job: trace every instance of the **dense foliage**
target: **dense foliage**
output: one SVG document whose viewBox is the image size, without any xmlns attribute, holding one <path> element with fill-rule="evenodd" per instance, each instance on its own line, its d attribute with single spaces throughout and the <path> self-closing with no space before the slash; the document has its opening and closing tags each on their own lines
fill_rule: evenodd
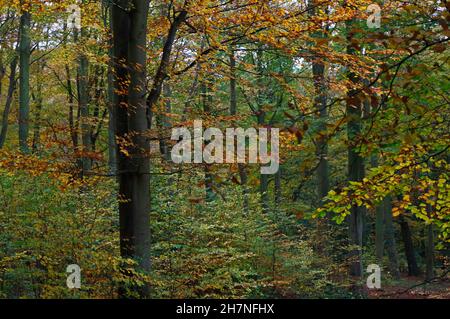
<svg viewBox="0 0 450 319">
<path fill-rule="evenodd" d="M 449 42 L 450 3 L 444 0 L 398 1 L 343 0 L 337 1 L 238 0 L 234 1 L 122 0 L 112 1 L 0 0 L 0 244 L 0 298 L 303 298 L 357 298 L 369 296 L 365 285 L 367 264 L 381 265 L 383 285 L 394 284 L 406 275 L 447 286 L 450 242 L 450 119 Z M 171 158 L 173 128 L 192 127 L 195 120 L 202 120 L 205 128 L 280 128 L 280 170 L 274 175 L 261 175 L 260 164 L 175 164 Z M 82 289 L 68 289 L 66 267 L 77 263 L 82 269 Z M 375 3 L 381 10 L 381 24 L 373 28 L 374 13 L 367 8 Z M 70 19 L 72 4 L 81 12 L 79 29 Z"/>
</svg>

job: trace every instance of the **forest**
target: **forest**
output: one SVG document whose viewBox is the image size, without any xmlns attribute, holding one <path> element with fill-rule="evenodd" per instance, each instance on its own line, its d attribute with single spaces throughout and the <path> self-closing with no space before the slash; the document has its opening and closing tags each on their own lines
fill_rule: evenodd
<svg viewBox="0 0 450 319">
<path fill-rule="evenodd" d="M 450 299 L 450 50 L 450 1 L 441 0 L 0 0 L 0 299 Z"/>
</svg>

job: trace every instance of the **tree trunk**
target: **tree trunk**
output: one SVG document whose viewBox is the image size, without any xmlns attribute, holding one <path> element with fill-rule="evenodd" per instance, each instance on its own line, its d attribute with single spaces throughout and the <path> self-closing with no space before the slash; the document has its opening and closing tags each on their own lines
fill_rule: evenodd
<svg viewBox="0 0 450 319">
<path fill-rule="evenodd" d="M 398 255 L 396 245 L 395 234 L 395 230 L 393 222 L 392 209 L 392 199 L 388 196 L 384 201 L 384 213 L 385 225 L 386 247 L 389 259 L 389 269 L 394 279 L 400 279 L 400 273 L 399 268 Z"/>
<path fill-rule="evenodd" d="M 0 54 L 0 100 L 1 102 L 2 92 L 3 94 L 2 87 L 3 89 L 2 82 L 3 84 L 3 79 L 6 73 L 6 68 L 4 64 L 3 56 L 4 55 Z"/>
<path fill-rule="evenodd" d="M 138 270 L 144 273 L 149 273 L 151 264 L 150 257 L 150 174 L 150 165 L 148 155 L 150 148 L 149 140 L 144 134 L 147 129 L 147 108 L 145 95 L 146 87 L 146 42 L 149 1 L 135 0 L 118 0 L 112 7 L 113 44 L 114 60 L 114 106 L 116 110 L 116 126 L 119 142 L 131 135 L 132 146 L 127 149 L 128 155 L 119 148 L 117 156 L 118 164 L 120 231 L 120 248 L 122 258 L 133 258 L 138 264 Z M 141 297 L 149 297 L 149 288 L 146 283 L 143 289 L 139 290 Z M 125 298 L 125 291 L 121 290 L 121 296 Z"/>
<path fill-rule="evenodd" d="M 81 52 L 79 57 L 77 74 L 78 96 L 78 105 L 80 112 L 81 131 L 82 149 L 82 174 L 83 174 L 91 170 L 92 162 L 88 154 L 92 151 L 91 135 L 92 137 L 92 129 L 89 118 L 90 114 L 89 109 L 88 75 L 89 67 L 89 62 L 84 52 Z M 82 44 L 86 34 L 86 29 L 83 27 L 80 34 L 80 39 L 78 39 L 77 31 L 75 31 L 75 42 L 78 42 Z M 79 50 L 83 50 L 86 48 L 82 48 Z"/>
<path fill-rule="evenodd" d="M 160 112 L 157 116 L 157 120 L 160 131 L 160 136 L 159 140 L 160 152 L 163 157 L 166 161 L 169 161 L 171 156 L 170 151 L 169 143 L 167 141 L 168 137 L 167 133 L 171 126 L 169 119 L 170 118 Z M 163 92 L 165 100 L 164 106 L 165 106 L 164 113 L 171 113 L 172 108 L 171 103 L 171 99 L 172 93 L 170 85 L 166 83 L 163 87 Z"/>
<path fill-rule="evenodd" d="M 28 152 L 29 150 L 28 146 L 29 124 L 30 98 L 29 89 L 30 67 L 31 43 L 30 36 L 31 14 L 25 10 L 22 14 L 20 21 L 20 36 L 19 57 L 20 61 L 19 80 L 19 133 L 19 144 L 21 152 Z"/>
<path fill-rule="evenodd" d="M 231 47 L 230 57 L 230 116 L 237 116 L 237 86 L 236 61 L 235 52 L 233 47 Z M 240 182 L 242 188 L 243 196 L 243 204 L 244 212 L 248 212 L 249 206 L 248 192 L 247 185 L 247 181 L 248 179 L 246 169 L 244 164 L 238 162 L 238 167 Z"/>
<path fill-rule="evenodd" d="M 353 88 L 348 91 L 346 112 L 348 120 L 347 124 L 348 146 L 348 178 L 349 182 L 354 181 L 358 182 L 363 180 L 365 171 L 364 164 L 364 160 L 360 155 L 357 149 L 358 145 L 358 138 L 361 132 L 362 101 Z M 350 273 L 355 276 L 362 276 L 363 272 L 362 257 L 363 233 L 364 223 L 363 225 L 364 209 L 355 204 L 351 208 L 351 213 L 348 219 L 350 243 L 357 247 L 351 254 L 352 258 L 356 258 L 352 263 L 350 269 Z M 358 76 L 351 70 L 351 66 L 349 66 L 348 79 L 354 84 L 359 82 Z M 348 42 L 351 43 L 351 23 L 347 23 L 347 34 Z M 347 54 L 356 54 L 355 49 L 349 43 L 347 50 Z"/>
<path fill-rule="evenodd" d="M 401 233 L 404 244 L 404 247 L 408 265 L 408 272 L 409 276 L 419 276 L 421 272 L 417 264 L 413 243 L 411 231 L 408 222 L 403 216 L 399 216 L 399 221 L 401 229 Z"/>
<path fill-rule="evenodd" d="M 256 56 L 257 54 L 256 68 L 257 66 L 258 78 L 257 80 L 258 84 L 258 90 L 257 103 L 258 107 L 257 114 L 257 123 L 259 127 L 265 126 L 265 120 L 266 114 L 263 108 L 264 106 L 264 94 L 263 71 L 264 73 L 263 64 L 263 51 L 261 47 L 257 51 Z M 264 213 L 269 213 L 269 199 L 268 194 L 269 176 L 265 174 L 260 174 L 260 185 L 259 189 L 261 196 L 261 201 L 262 209 Z"/>
<path fill-rule="evenodd" d="M 328 143 L 326 134 L 324 134 L 327 128 L 326 124 L 328 117 L 326 85 L 325 72 L 325 63 L 319 58 L 314 58 L 312 63 L 313 79 L 315 92 L 314 107 L 319 114 L 319 118 L 318 120 L 319 124 L 317 129 L 319 134 L 316 151 L 319 159 L 319 164 L 317 170 L 317 194 L 320 201 L 329 194 L 329 180 L 328 155 Z M 316 9 L 317 1 L 313 0 L 311 3 L 310 15 L 315 16 L 316 14 Z M 324 38 L 326 35 L 322 32 L 313 33 L 313 37 L 318 38 Z"/>
<path fill-rule="evenodd" d="M 108 113 L 108 163 L 110 174 L 116 175 L 117 169 L 117 140 L 116 142 L 115 116 L 116 110 L 114 106 L 114 93 L 113 54 L 112 31 L 112 3 L 107 3 L 103 1 L 101 6 L 105 6 L 104 11 L 105 12 L 103 20 L 104 27 L 108 29 L 108 32 L 111 37 L 108 44 L 109 44 L 108 53 L 109 58 L 107 70 L 107 88 L 106 95 L 107 93 Z"/>
<path fill-rule="evenodd" d="M 113 81 L 112 66 L 109 62 L 108 69 L 108 82 L 107 86 L 108 106 L 108 114 L 109 118 L 108 125 L 108 163 L 111 174 L 116 174 L 117 168 L 117 152 L 116 129 L 116 109 L 114 106 L 114 92 Z M 111 61 L 112 59 L 112 52 L 110 52 Z"/>
<path fill-rule="evenodd" d="M 10 64 L 10 70 L 8 90 L 7 94 L 5 107 L 3 112 L 2 121 L 2 125 L 0 135 L 0 150 L 4 145 L 6 140 L 9 121 L 8 120 L 11 107 L 13 101 L 14 91 L 15 91 L 17 82 L 16 77 L 18 58 L 16 54 Z"/>
<path fill-rule="evenodd" d="M 161 58 L 160 64 L 154 78 L 153 85 L 147 98 L 145 100 L 146 84 L 146 48 L 147 20 L 149 8 L 149 0 L 118 0 L 112 7 L 112 13 L 114 65 L 114 106 L 116 110 L 116 127 L 119 146 L 117 158 L 118 164 L 120 235 L 121 256 L 125 258 L 132 258 L 138 262 L 139 269 L 145 273 L 149 273 L 151 264 L 150 255 L 150 164 L 149 160 L 150 144 L 145 134 L 150 126 L 152 109 L 160 97 L 163 83 L 167 76 L 167 71 L 173 46 L 178 28 L 187 16 L 187 11 L 183 10 L 176 16 L 170 27 Z M 132 144 L 125 152 L 120 144 L 130 136 Z M 144 288 L 140 291 L 142 296 L 149 296 L 149 288 L 146 284 Z"/>
</svg>

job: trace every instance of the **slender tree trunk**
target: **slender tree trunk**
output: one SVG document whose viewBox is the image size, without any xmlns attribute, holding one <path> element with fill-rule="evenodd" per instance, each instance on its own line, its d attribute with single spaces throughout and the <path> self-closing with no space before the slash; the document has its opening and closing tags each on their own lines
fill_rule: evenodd
<svg viewBox="0 0 450 319">
<path fill-rule="evenodd" d="M 358 182 L 363 180 L 365 171 L 364 166 L 364 160 L 360 155 L 358 151 L 358 138 L 361 132 L 362 101 L 354 89 L 350 89 L 348 94 L 346 111 L 348 120 L 347 124 L 348 146 L 348 180 Z M 363 234 L 363 221 L 364 209 L 355 204 L 351 208 L 351 213 L 348 219 L 349 227 L 350 242 L 357 247 L 352 253 L 352 257 L 355 258 L 350 267 L 350 273 L 355 276 L 362 276 L 363 272 L 362 258 Z M 360 82 L 358 77 L 350 68 L 348 77 L 353 84 Z M 347 32 L 348 42 L 350 43 L 352 35 L 350 33 L 351 23 L 347 23 Z M 347 54 L 356 54 L 355 49 L 349 44 L 347 50 Z"/>
<path fill-rule="evenodd" d="M 233 47 L 230 48 L 231 51 L 229 56 L 230 66 L 230 83 L 229 81 L 230 87 L 230 114 L 234 117 L 237 113 L 237 91 L 236 66 L 236 62 L 235 51 Z"/>
<path fill-rule="evenodd" d="M 20 151 L 24 152 L 28 152 L 29 150 L 28 144 L 29 126 L 30 98 L 29 90 L 30 72 L 31 41 L 30 36 L 31 14 L 25 10 L 22 14 L 20 21 L 20 38 L 19 57 L 20 61 L 19 82 L 19 138 Z"/>
<path fill-rule="evenodd" d="M 158 125 L 161 131 L 160 134 L 160 138 L 159 142 L 160 146 L 160 152 L 163 157 L 166 161 L 170 161 L 170 148 L 167 142 L 168 135 L 167 133 L 171 126 L 169 119 L 165 114 L 158 113 L 157 118 Z M 170 85 L 166 83 L 163 87 L 163 92 L 165 100 L 164 106 L 165 106 L 164 113 L 171 113 L 172 108 L 171 103 L 171 99 L 172 93 Z"/>
<path fill-rule="evenodd" d="M 319 207 L 322 203 L 324 198 L 328 195 L 329 189 L 329 174 L 328 151 L 328 138 L 326 133 L 327 129 L 328 112 L 327 105 L 327 87 L 325 75 L 325 64 L 322 57 L 313 57 L 312 63 L 312 67 L 314 90 L 314 108 L 318 114 L 317 125 L 316 153 L 319 161 L 316 172 L 316 177 L 317 185 L 316 191 Z M 317 221 L 317 226 L 318 234 L 324 234 L 327 232 L 328 224 L 326 220 L 321 219 Z M 310 3 L 310 8 L 309 13 L 312 17 L 316 16 L 318 1 L 312 0 Z M 325 250 L 325 243 L 322 241 L 318 241 L 316 246 L 319 254 L 322 254 Z M 326 36 L 325 32 L 319 31 L 312 34 L 312 38 L 324 39 Z"/>
<path fill-rule="evenodd" d="M 84 52 L 80 52 L 77 75 L 78 95 L 78 105 L 80 113 L 82 149 L 82 172 L 83 174 L 91 170 L 92 162 L 89 154 L 92 150 L 92 145 L 91 141 L 92 133 L 92 128 L 90 122 L 88 80 L 89 62 Z M 82 43 L 85 38 L 86 30 L 83 26 L 80 33 L 80 39 L 78 39 L 78 34 L 75 30 L 75 42 Z M 80 49 L 84 51 L 84 48 Z"/>
<path fill-rule="evenodd" d="M 319 58 L 314 58 L 312 65 L 313 77 L 315 93 L 314 106 L 319 115 L 319 119 L 318 120 L 319 124 L 317 129 L 319 134 L 319 137 L 317 141 L 317 155 L 320 161 L 317 170 L 317 193 L 320 201 L 327 196 L 329 191 L 328 145 L 327 138 L 325 133 L 327 128 L 328 111 L 327 106 L 327 88 L 325 74 L 325 66 L 324 61 Z M 312 3 L 311 14 L 312 16 L 316 15 L 316 7 L 317 1 L 313 0 Z M 322 32 L 318 32 L 312 36 L 319 38 L 323 38 L 327 36 Z"/>
<path fill-rule="evenodd" d="M 403 216 L 399 216 L 399 221 L 401 229 L 401 233 L 408 265 L 408 272 L 409 276 L 420 276 L 421 272 L 418 266 L 415 253 L 412 237 L 411 231 L 408 222 Z"/>
<path fill-rule="evenodd" d="M 257 59 L 256 64 L 258 75 L 258 93 L 257 100 L 258 98 L 257 106 L 258 104 L 257 122 L 258 126 L 262 127 L 265 123 L 266 114 L 263 108 L 264 106 L 264 94 L 263 71 L 264 73 L 263 64 L 263 52 L 262 48 L 258 48 L 257 53 Z M 259 189 L 261 196 L 261 203 L 264 214 L 269 212 L 269 199 L 268 194 L 269 176 L 264 174 L 260 174 L 260 185 Z"/>
<path fill-rule="evenodd" d="M 74 99 L 75 101 L 74 91 L 72 85 L 72 80 L 70 68 L 68 64 L 65 64 L 64 68 L 65 70 L 65 77 L 67 96 L 67 100 L 69 107 L 69 111 L 68 116 L 69 126 L 73 150 L 75 154 L 78 150 L 78 131 L 77 126 L 75 122 L 74 109 L 75 104 Z M 65 23 L 63 27 L 64 33 L 68 32 L 67 27 L 67 23 Z M 67 48 L 67 44 L 65 40 L 63 45 L 66 50 Z M 78 162 L 78 166 L 82 166 L 82 164 Z"/>
<path fill-rule="evenodd" d="M 398 255 L 396 245 L 395 234 L 395 230 L 393 222 L 392 209 L 392 199 L 388 196 L 384 201 L 384 213 L 385 225 L 386 247 L 389 259 L 389 269 L 394 279 L 400 279 L 400 273 L 399 268 Z"/>
<path fill-rule="evenodd" d="M 233 47 L 231 47 L 230 57 L 230 116 L 237 116 L 237 82 L 236 65 L 236 61 L 235 52 Z M 243 194 L 243 207 L 245 212 L 248 212 L 249 206 L 248 192 L 247 185 L 247 181 L 248 179 L 246 169 L 244 164 L 238 164 L 238 168 L 240 180 L 241 185 Z"/>
<path fill-rule="evenodd" d="M 6 100 L 5 107 L 3 112 L 2 121 L 2 125 L 0 135 L 0 150 L 4 145 L 6 140 L 9 121 L 8 120 L 14 95 L 14 90 L 15 92 L 17 82 L 16 77 L 18 58 L 17 54 L 13 59 L 10 64 L 10 70 L 8 90 Z"/>
<path fill-rule="evenodd" d="M 6 73 L 6 68 L 4 64 L 3 56 L 4 55 L 0 54 L 0 103 L 2 99 L 3 88 L 2 83 L 3 85 L 3 79 Z"/>
<path fill-rule="evenodd" d="M 117 168 L 117 152 L 116 129 L 116 110 L 114 107 L 114 101 L 113 94 L 114 96 L 113 80 L 112 67 L 108 65 L 108 86 L 107 90 L 108 98 L 108 114 L 109 118 L 108 125 L 108 163 L 111 174 L 116 174 Z"/>
<path fill-rule="evenodd" d="M 111 39 L 109 41 L 109 47 L 108 51 L 109 59 L 107 71 L 107 88 L 108 116 L 108 161 L 109 169 L 111 174 L 116 174 L 117 170 L 117 154 L 116 127 L 115 123 L 116 121 L 116 110 L 114 106 L 114 93 L 113 54 L 112 31 L 112 3 L 104 3 L 107 1 L 103 1 L 101 5 L 105 6 L 104 11 L 105 11 L 103 24 L 104 23 L 104 28 L 108 28 Z"/>
</svg>

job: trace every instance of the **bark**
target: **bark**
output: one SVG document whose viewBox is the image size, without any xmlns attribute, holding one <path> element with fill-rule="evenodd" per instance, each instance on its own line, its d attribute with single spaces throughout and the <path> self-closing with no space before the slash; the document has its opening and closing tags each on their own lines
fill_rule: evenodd
<svg viewBox="0 0 450 319">
<path fill-rule="evenodd" d="M 104 19 L 104 27 L 109 29 L 109 33 L 111 37 L 109 41 L 109 46 L 108 53 L 109 57 L 107 73 L 107 88 L 108 118 L 108 162 L 110 173 L 114 175 L 117 171 L 117 152 L 116 129 L 115 120 L 116 122 L 116 110 L 114 106 L 114 90 L 113 59 L 112 27 L 112 21 L 111 12 L 112 5 L 108 5 L 103 2 L 102 1 L 102 5 L 107 6 L 103 9 L 105 10 Z"/>
<path fill-rule="evenodd" d="M 419 276 L 421 273 L 417 263 L 412 237 L 411 231 L 408 222 L 403 216 L 399 216 L 399 221 L 401 229 L 401 233 L 408 265 L 408 272 L 409 276 Z"/>
<path fill-rule="evenodd" d="M 159 140 L 160 152 L 163 157 L 166 161 L 170 161 L 170 152 L 171 152 L 169 143 L 167 143 L 168 137 L 168 131 L 171 126 L 170 122 L 170 118 L 160 112 L 159 112 L 157 116 L 157 120 L 160 131 L 160 136 Z M 165 100 L 164 107 L 164 113 L 171 113 L 172 107 L 171 103 L 171 99 L 172 93 L 170 85 L 166 83 L 163 87 L 163 91 Z"/>
<path fill-rule="evenodd" d="M 326 125 L 328 117 L 327 100 L 327 94 L 326 92 L 327 88 L 325 74 L 325 66 L 324 61 L 319 58 L 315 58 L 312 63 L 313 77 L 314 87 L 315 91 L 314 106 L 319 115 L 318 123 L 319 121 L 318 130 L 319 136 L 317 142 L 317 147 L 316 151 L 319 159 L 319 164 L 317 170 L 317 193 L 320 200 L 327 196 L 329 191 L 329 180 L 328 147 L 328 143 L 326 133 Z M 317 1 L 312 1 L 311 15 L 315 16 L 316 12 L 315 6 Z M 313 35 L 314 37 L 323 38 L 326 36 L 323 32 L 319 32 Z"/>
<path fill-rule="evenodd" d="M 395 230 L 393 222 L 392 209 L 392 199 L 388 196 L 384 201 L 384 209 L 385 227 L 386 245 L 386 249 L 388 254 L 389 260 L 389 268 L 390 272 L 394 279 L 400 279 L 399 263 L 395 237 Z"/>
<path fill-rule="evenodd" d="M 233 48 L 231 48 L 230 59 L 230 116 L 237 116 L 237 84 L 236 63 L 235 52 Z M 244 164 L 238 164 L 238 168 L 241 186 L 242 186 L 243 198 L 243 207 L 245 212 L 248 212 L 249 206 L 247 183 L 248 179 L 246 169 Z"/>
<path fill-rule="evenodd" d="M 5 106 L 3 113 L 2 120 L 2 125 L 0 135 L 0 150 L 4 145 L 6 140 L 9 121 L 8 120 L 11 107 L 13 100 L 14 92 L 16 88 L 17 82 L 16 76 L 18 60 L 18 56 L 16 54 L 10 63 L 10 67 L 9 82 L 8 89 Z"/>
<path fill-rule="evenodd" d="M 84 52 L 81 52 L 79 56 L 77 75 L 78 97 L 78 105 L 80 114 L 82 149 L 82 172 L 83 174 L 91 170 L 92 162 L 89 155 L 92 150 L 91 135 L 92 137 L 92 128 L 89 119 L 90 114 L 89 107 L 88 77 L 89 66 L 89 62 Z M 79 42 L 81 46 L 86 34 L 86 28 L 81 29 L 80 39 L 78 39 L 78 35 L 75 31 L 75 42 Z M 84 48 L 80 49 L 84 51 Z"/>
<path fill-rule="evenodd" d="M 164 81 L 167 77 L 167 71 L 169 64 L 171 55 L 177 32 L 180 26 L 185 20 L 187 16 L 187 11 L 182 10 L 174 19 L 169 30 L 163 49 L 163 51 L 159 67 L 154 77 L 153 85 L 151 89 L 150 93 L 147 99 L 148 113 L 148 127 L 150 127 L 151 123 L 152 108 L 155 105 L 161 94 L 162 88 Z"/>
<path fill-rule="evenodd" d="M 258 101 L 257 119 L 258 126 L 262 126 L 265 125 L 265 120 L 266 114 L 263 109 L 264 99 L 264 90 L 263 75 L 262 77 L 263 71 L 263 51 L 260 47 L 257 51 L 257 59 L 256 63 L 258 75 L 258 98 L 257 96 Z M 260 186 L 259 190 L 261 195 L 261 202 L 262 208 L 264 213 L 268 213 L 269 209 L 269 201 L 268 192 L 269 176 L 264 174 L 260 174 Z"/>
<path fill-rule="evenodd" d="M 149 6 L 149 1 L 135 0 L 119 0 L 112 7 L 112 17 L 114 64 L 114 107 L 116 111 L 116 131 L 119 145 L 117 154 L 119 194 L 120 236 L 120 249 L 122 258 L 131 258 L 137 261 L 139 270 L 144 273 L 149 273 L 151 265 L 150 254 L 150 165 L 149 158 L 150 146 L 149 139 L 146 133 L 151 124 L 151 111 L 161 95 L 161 90 L 163 83 L 167 76 L 167 70 L 177 30 L 188 14 L 182 10 L 173 21 L 168 34 L 159 66 L 153 80 L 153 85 L 147 98 L 145 100 L 146 84 L 146 62 L 147 58 L 146 49 L 147 21 Z M 127 149 L 128 155 L 122 151 L 120 142 L 131 137 L 132 146 Z M 147 284 L 139 291 L 142 297 L 149 297 L 149 288 Z M 124 296 L 123 290 L 120 295 Z"/>
<path fill-rule="evenodd" d="M 19 57 L 20 62 L 19 79 L 19 144 L 21 152 L 28 152 L 29 150 L 28 144 L 29 126 L 30 98 L 29 90 L 30 72 L 31 41 L 30 36 L 31 14 L 25 10 L 22 14 L 20 21 L 20 34 Z"/>
<path fill-rule="evenodd" d="M 231 116 L 235 116 L 237 113 L 237 89 L 236 68 L 236 61 L 235 52 L 233 48 L 231 48 L 231 51 L 229 56 L 230 64 L 230 112 Z"/>
<path fill-rule="evenodd" d="M 6 68 L 4 64 L 3 56 L 4 55 L 0 54 L 0 101 L 1 101 L 3 90 L 2 92 L 3 86 L 2 87 L 3 82 L 3 79 L 6 73 Z"/>
<path fill-rule="evenodd" d="M 138 271 L 145 273 L 150 272 L 150 220 L 149 216 L 150 208 L 150 181 L 149 174 L 150 166 L 147 152 L 149 152 L 149 141 L 143 134 L 147 128 L 145 90 L 146 73 L 145 69 L 146 59 L 146 47 L 147 19 L 149 7 L 149 1 L 127 0 L 119 0 L 112 8 L 113 49 L 114 57 L 114 107 L 116 111 L 116 121 L 117 137 L 121 140 L 131 136 L 133 146 L 127 149 L 128 156 L 118 148 L 117 154 L 119 193 L 120 236 L 120 249 L 122 258 L 135 260 L 138 265 Z M 141 297 L 149 297 L 149 288 L 146 283 L 143 288 L 138 290 Z M 126 297 L 126 293 L 123 287 L 119 292 L 122 297 Z"/>
<path fill-rule="evenodd" d="M 68 64 L 65 64 L 64 68 L 65 70 L 65 80 L 66 84 L 65 88 L 67 93 L 67 100 L 69 108 L 68 117 L 70 134 L 72 142 L 72 145 L 74 153 L 78 150 L 78 132 L 74 114 L 75 97 L 74 92 L 72 85 L 72 80 L 70 68 Z M 63 29 L 66 34 L 67 30 L 67 25 L 65 22 Z M 66 42 L 63 43 L 64 48 L 67 48 Z M 83 164 L 79 163 L 79 167 Z"/>
<path fill-rule="evenodd" d="M 348 146 L 348 178 L 349 182 L 354 181 L 362 181 L 364 177 L 364 160 L 360 155 L 358 151 L 358 138 L 361 132 L 362 101 L 356 93 L 355 89 L 350 89 L 348 93 L 346 110 L 348 120 L 347 124 Z M 357 247 L 352 253 L 353 261 L 350 268 L 350 273 L 355 276 L 362 276 L 363 272 L 362 257 L 363 234 L 364 222 L 363 224 L 364 212 L 363 208 L 356 205 L 351 206 L 351 213 L 348 219 L 350 243 Z M 351 69 L 349 65 L 348 79 L 354 84 L 358 83 L 359 79 L 355 73 Z M 347 37 L 350 44 L 352 36 L 349 29 L 352 23 L 347 23 Z M 349 44 L 347 50 L 347 54 L 356 54 L 355 49 Z"/>
</svg>

